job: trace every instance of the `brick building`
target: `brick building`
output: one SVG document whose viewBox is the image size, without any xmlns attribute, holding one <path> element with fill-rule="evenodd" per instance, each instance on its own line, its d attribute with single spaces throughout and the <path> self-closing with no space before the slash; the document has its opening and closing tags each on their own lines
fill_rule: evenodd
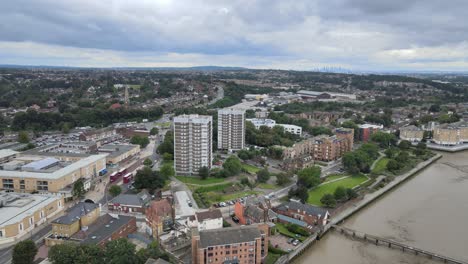
<svg viewBox="0 0 468 264">
<path fill-rule="evenodd" d="M 151 202 L 146 211 L 146 223 L 148 227 L 148 231 L 154 238 L 158 238 L 163 232 L 165 230 L 170 228 L 174 222 L 175 213 L 174 208 L 171 202 L 167 199 L 161 199 L 163 200 L 155 201 Z"/>
<path fill-rule="evenodd" d="M 273 209 L 278 215 L 278 221 L 283 222 L 293 222 L 298 224 L 290 219 L 295 219 L 303 222 L 307 224 L 307 226 L 321 226 L 326 225 L 328 221 L 330 216 L 329 212 L 325 209 L 307 204 L 303 204 L 299 202 L 291 201 L 284 203 Z M 284 215 L 286 217 L 280 217 Z"/>
<path fill-rule="evenodd" d="M 359 140 L 364 142 L 368 142 L 373 134 L 383 129 L 383 125 L 364 124 L 358 126 L 359 130 Z"/>
<path fill-rule="evenodd" d="M 269 226 L 265 224 L 247 226 L 233 227 L 218 229 L 199 231 L 196 228 L 192 229 L 192 264 L 201 264 L 210 263 L 214 264 L 235 263 L 262 263 L 268 253 L 268 246 Z"/>
<path fill-rule="evenodd" d="M 146 206 L 148 205 L 151 200 L 151 195 L 147 191 L 143 191 L 137 194 L 121 194 L 117 196 L 107 203 L 109 212 L 110 211 L 139 214 L 144 214 L 146 210 Z"/>
</svg>

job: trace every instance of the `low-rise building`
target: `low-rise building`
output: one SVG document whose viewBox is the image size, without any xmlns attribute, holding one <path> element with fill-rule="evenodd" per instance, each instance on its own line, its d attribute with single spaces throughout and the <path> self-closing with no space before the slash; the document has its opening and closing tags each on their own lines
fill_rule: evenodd
<svg viewBox="0 0 468 264">
<path fill-rule="evenodd" d="M 64 210 L 64 200 L 62 196 L 39 194 L 31 194 L 7 192 L 0 192 L 0 244 L 5 243 L 10 243 L 31 232 L 34 228 L 46 222 L 59 213 Z"/>
<path fill-rule="evenodd" d="M 278 221 L 298 224 L 298 221 L 294 220 L 299 220 L 307 225 L 299 224 L 304 227 L 311 228 L 314 226 L 323 226 L 327 224 L 329 220 L 330 216 L 329 212 L 325 209 L 307 204 L 302 203 L 293 201 L 288 202 L 284 203 L 277 207 L 273 209 L 278 215 Z"/>
<path fill-rule="evenodd" d="M 0 164 L 0 189 L 19 192 L 61 193 L 67 196 L 71 196 L 70 188 L 78 179 L 82 179 L 86 182 L 99 175 L 100 172 L 106 169 L 106 158 L 107 154 L 100 154 L 96 155 L 68 153 L 17 153 L 5 155 L 6 150 L 0 150 L 0 159 L 4 160 Z"/>
<path fill-rule="evenodd" d="M 148 233 L 154 237 L 154 238 L 158 238 L 164 231 L 170 229 L 174 222 L 175 215 L 174 208 L 171 202 L 167 199 L 163 199 L 158 201 L 152 201 L 149 206 L 146 210 L 146 222 L 148 229 Z"/>
<path fill-rule="evenodd" d="M 143 191 L 137 194 L 121 194 L 117 196 L 108 202 L 108 210 L 111 211 L 129 213 L 144 214 L 147 206 L 151 200 L 151 195 L 147 191 Z"/>
<path fill-rule="evenodd" d="M 301 136 L 302 134 L 302 127 L 294 125 L 286 124 L 277 124 L 275 120 L 271 119 L 267 119 L 253 118 L 251 119 L 247 119 L 245 120 L 250 122 L 254 125 L 256 129 L 260 129 L 263 126 L 270 128 L 272 128 L 276 126 L 280 126 L 283 127 L 284 131 Z"/>
<path fill-rule="evenodd" d="M 255 225 L 236 227 L 199 231 L 196 228 L 192 229 L 192 263 L 197 264 L 210 263 L 214 264 L 235 263 L 263 263 L 264 260 L 268 253 L 269 226 L 265 224 Z"/>
<path fill-rule="evenodd" d="M 418 142 L 424 139 L 424 130 L 413 125 L 409 125 L 411 126 L 407 126 L 400 128 L 400 134 L 399 136 L 401 140 L 407 140 L 411 142 Z"/>
<path fill-rule="evenodd" d="M 87 130 L 80 133 L 79 138 L 82 141 L 92 141 L 96 142 L 98 146 L 100 146 L 104 144 L 112 142 L 120 138 L 116 131 L 113 127 L 105 127 L 107 128 L 95 129 Z"/>
<path fill-rule="evenodd" d="M 364 142 L 368 142 L 373 134 L 383 129 L 383 125 L 365 124 L 363 124 L 358 126 L 359 128 L 359 140 Z"/>
<path fill-rule="evenodd" d="M 262 197 L 251 198 L 249 197 L 243 202 L 238 201 L 234 206 L 234 216 L 238 219 L 240 225 L 249 225 L 257 223 L 270 222 L 274 222 L 276 219 L 276 214 L 270 209 L 271 207 L 270 202 L 261 196 Z"/>
<path fill-rule="evenodd" d="M 213 209 L 215 210 L 211 210 L 199 212 L 195 213 L 195 214 L 191 220 L 191 227 L 196 227 L 199 231 L 206 230 L 223 228 L 223 219 L 221 211 L 218 209 Z"/>
<path fill-rule="evenodd" d="M 106 158 L 106 163 L 115 165 L 116 164 L 127 161 L 131 158 L 139 154 L 140 150 L 140 146 L 138 145 L 126 144 L 110 144 L 102 146 L 98 149 L 99 153 L 104 153 L 108 154 Z"/>
</svg>

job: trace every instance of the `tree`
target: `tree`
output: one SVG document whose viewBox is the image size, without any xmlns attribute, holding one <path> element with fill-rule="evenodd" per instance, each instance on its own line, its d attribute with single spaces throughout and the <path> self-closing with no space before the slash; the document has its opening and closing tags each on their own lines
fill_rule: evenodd
<svg viewBox="0 0 468 264">
<path fill-rule="evenodd" d="M 27 132 L 25 131 L 20 131 L 18 134 L 18 142 L 25 144 L 29 143 L 30 140 Z"/>
<path fill-rule="evenodd" d="M 64 122 L 66 123 L 63 123 L 62 128 L 62 133 L 67 134 L 70 132 L 70 124 L 68 122 Z"/>
<path fill-rule="evenodd" d="M 418 156 L 424 155 L 426 153 L 427 145 L 423 142 L 419 142 L 415 149 L 414 150 L 414 154 Z"/>
<path fill-rule="evenodd" d="M 358 193 L 353 189 L 351 188 L 347 188 L 346 191 L 348 198 L 349 199 L 353 199 L 358 197 Z"/>
<path fill-rule="evenodd" d="M 383 148 L 387 148 L 392 145 L 396 144 L 397 139 L 396 138 L 394 134 L 382 132 L 381 133 L 380 131 L 373 134 L 372 133 L 371 140 L 377 143 Z"/>
<path fill-rule="evenodd" d="M 157 135 L 159 133 L 159 129 L 157 127 L 153 127 L 150 131 L 150 135 Z"/>
<path fill-rule="evenodd" d="M 109 189 L 109 193 L 114 197 L 119 196 L 117 195 L 121 194 L 122 190 L 120 186 L 116 185 L 112 185 Z"/>
<path fill-rule="evenodd" d="M 62 244 L 58 244 L 51 247 L 48 254 L 48 258 L 50 259 L 52 263 L 57 264 L 62 264 L 77 263 L 77 262 L 80 257 L 80 253 L 78 249 L 79 245 L 72 243 L 66 243 Z"/>
<path fill-rule="evenodd" d="M 146 158 L 143 163 L 145 166 L 151 166 L 153 162 L 150 160 L 152 159 Z"/>
<path fill-rule="evenodd" d="M 172 165 L 173 164 L 167 163 L 160 167 L 160 174 L 168 178 L 173 177 L 175 175 L 175 171 Z"/>
<path fill-rule="evenodd" d="M 308 189 L 304 186 L 298 186 L 298 188 L 296 190 L 296 195 L 300 200 L 302 203 L 306 203 L 308 199 L 309 195 L 308 193 Z"/>
<path fill-rule="evenodd" d="M 12 258 L 12 263 L 15 264 L 32 264 L 34 260 L 35 255 L 36 255 L 38 250 L 35 243 L 31 240 L 23 240 L 25 241 L 18 242 L 13 249 Z"/>
<path fill-rule="evenodd" d="M 345 188 L 341 186 L 340 186 L 336 188 L 334 192 L 334 196 L 337 201 L 346 201 L 348 199 L 347 192 Z"/>
<path fill-rule="evenodd" d="M 210 173 L 209 169 L 207 168 L 209 167 L 203 166 L 202 168 L 201 166 L 198 172 L 199 176 L 201 179 L 205 179 L 208 178 L 208 177 Z"/>
<path fill-rule="evenodd" d="M 135 253 L 135 245 L 124 238 L 119 238 L 121 239 L 114 240 L 107 243 L 105 247 L 105 253 L 106 263 L 111 264 L 139 264 L 139 260 Z"/>
<path fill-rule="evenodd" d="M 409 159 L 409 155 L 408 152 L 404 151 L 402 151 L 396 156 L 395 160 L 401 164 L 403 164 L 407 163 Z"/>
<path fill-rule="evenodd" d="M 231 156 L 227 158 L 223 164 L 223 168 L 225 172 L 227 177 L 234 176 L 240 173 L 242 168 L 242 165 L 238 157 L 233 155 L 231 155 Z"/>
<path fill-rule="evenodd" d="M 262 183 L 266 183 L 269 179 L 270 178 L 270 174 L 268 170 L 265 168 L 260 170 L 259 170 L 256 175 L 257 177 L 257 181 Z"/>
<path fill-rule="evenodd" d="M 173 155 L 169 153 L 167 153 L 167 152 L 162 155 L 164 161 L 169 161 L 173 160 Z"/>
<path fill-rule="evenodd" d="M 399 143 L 398 147 L 403 150 L 408 150 L 411 146 L 411 142 L 410 142 L 407 140 L 403 140 Z"/>
<path fill-rule="evenodd" d="M 276 181 L 277 185 L 283 186 L 291 182 L 291 180 L 289 176 L 287 174 L 283 173 L 280 173 L 276 175 Z"/>
<path fill-rule="evenodd" d="M 154 190 L 160 188 L 162 188 L 165 184 L 165 183 L 168 178 L 169 177 L 159 172 L 155 171 L 148 167 L 144 167 L 143 169 L 137 171 L 136 175 L 135 176 L 135 181 L 134 185 L 136 189 L 145 189 Z"/>
<path fill-rule="evenodd" d="M 131 144 L 135 144 L 140 145 L 141 148 L 145 148 L 149 143 L 149 141 L 148 137 L 141 136 L 137 135 L 136 135 L 132 137 L 130 141 Z"/>
<path fill-rule="evenodd" d="M 396 171 L 400 169 L 400 165 L 396 160 L 392 159 L 390 159 L 387 164 L 387 170 L 391 171 L 392 172 Z"/>
<path fill-rule="evenodd" d="M 336 205 L 336 200 L 333 194 L 326 194 L 320 199 L 321 203 L 327 207 L 332 208 L 334 208 Z"/>
<path fill-rule="evenodd" d="M 393 148 L 395 147 L 391 147 L 387 149 L 386 149 L 384 153 L 385 153 L 386 157 L 391 159 L 395 157 L 395 156 L 398 152 L 397 149 Z"/>
<path fill-rule="evenodd" d="M 306 168 L 301 170 L 297 173 L 298 177 L 298 185 L 302 185 L 307 188 L 312 188 L 316 186 L 321 182 L 320 178 L 321 172 L 321 168 L 317 166 L 313 166 L 313 167 Z"/>
<path fill-rule="evenodd" d="M 165 134 L 163 142 L 158 146 L 157 151 L 160 154 L 168 153 L 172 155 L 174 154 L 174 136 L 173 131 L 170 130 Z"/>
<path fill-rule="evenodd" d="M 73 184 L 72 195 L 76 198 L 80 198 L 84 197 L 85 192 L 86 192 L 84 188 L 84 182 L 82 178 L 80 178 Z"/>
</svg>

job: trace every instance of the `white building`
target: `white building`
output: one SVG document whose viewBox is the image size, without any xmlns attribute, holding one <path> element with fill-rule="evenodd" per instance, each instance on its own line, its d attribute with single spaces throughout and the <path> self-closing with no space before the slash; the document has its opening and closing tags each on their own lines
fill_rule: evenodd
<svg viewBox="0 0 468 264">
<path fill-rule="evenodd" d="M 212 163 L 212 116 L 192 115 L 182 115 L 174 118 L 174 168 L 176 173 L 186 175 L 198 174 L 199 169 L 202 167 L 206 167 L 210 170 Z"/>
<path fill-rule="evenodd" d="M 190 219 L 189 225 L 192 227 L 197 227 L 199 231 L 215 229 L 223 228 L 223 219 L 221 211 L 218 208 L 214 210 L 205 211 L 201 212 L 197 212 L 194 217 Z"/>
<path fill-rule="evenodd" d="M 255 118 L 251 119 L 246 119 L 246 120 L 251 122 L 255 127 L 256 129 L 260 129 L 260 127 L 265 126 L 271 128 L 275 127 L 276 126 L 280 126 L 284 128 L 284 131 L 301 136 L 302 134 L 302 127 L 294 125 L 286 124 L 277 124 L 275 120 L 270 119 L 266 119 Z"/>
<path fill-rule="evenodd" d="M 218 149 L 235 150 L 240 150 L 244 148 L 245 144 L 245 111 L 238 109 L 222 109 L 218 111 Z"/>
</svg>

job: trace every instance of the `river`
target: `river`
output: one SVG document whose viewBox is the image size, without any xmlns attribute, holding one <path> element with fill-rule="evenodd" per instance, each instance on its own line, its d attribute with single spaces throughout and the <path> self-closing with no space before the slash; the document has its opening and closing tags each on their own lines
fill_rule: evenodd
<svg viewBox="0 0 468 264">
<path fill-rule="evenodd" d="M 443 157 L 409 180 L 345 221 L 342 225 L 366 233 L 392 239 L 399 242 L 460 260 L 468 262 L 468 151 L 457 153 L 443 153 Z M 442 263 L 423 257 L 401 252 L 397 250 L 358 241 L 354 241 L 339 234 L 334 231 L 330 231 L 319 241 L 310 247 L 295 263 L 322 263 L 371 264 L 416 263 L 423 264 Z"/>
</svg>

